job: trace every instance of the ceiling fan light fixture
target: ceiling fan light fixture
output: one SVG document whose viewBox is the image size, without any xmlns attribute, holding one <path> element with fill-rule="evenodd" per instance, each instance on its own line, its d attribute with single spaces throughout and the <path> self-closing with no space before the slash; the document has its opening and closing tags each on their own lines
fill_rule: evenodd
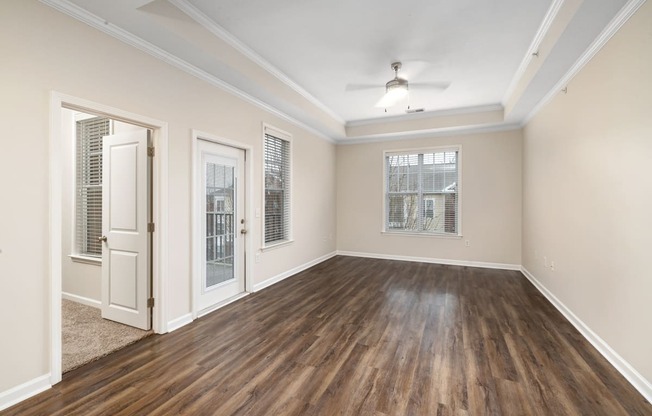
<svg viewBox="0 0 652 416">
<path fill-rule="evenodd" d="M 390 66 L 395 73 L 395 78 L 386 83 L 386 92 L 382 99 L 375 106 L 387 109 L 387 108 L 396 105 L 397 103 L 408 95 L 408 80 L 398 77 L 398 72 L 402 66 L 400 62 L 395 62 Z"/>
<path fill-rule="evenodd" d="M 384 108 L 388 108 L 393 106 L 397 104 L 397 103 L 408 95 L 408 90 L 404 87 L 394 87 L 387 90 L 386 94 L 382 98 L 376 105 L 376 107 Z"/>
<path fill-rule="evenodd" d="M 392 92 L 396 94 L 400 94 L 407 95 L 408 91 L 408 81 L 404 79 L 396 77 L 396 78 L 386 83 L 386 93 Z M 400 92 L 393 92 L 398 91 Z"/>
</svg>

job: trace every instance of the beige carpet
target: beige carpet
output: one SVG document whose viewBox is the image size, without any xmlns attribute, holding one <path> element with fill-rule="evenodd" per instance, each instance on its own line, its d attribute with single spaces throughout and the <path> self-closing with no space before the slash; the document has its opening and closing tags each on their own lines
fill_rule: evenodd
<svg viewBox="0 0 652 416">
<path fill-rule="evenodd" d="M 62 348 L 63 354 L 62 367 L 63 373 L 70 371 L 122 348 L 152 334 L 152 331 L 145 331 L 108 320 L 102 319 L 100 309 L 63 299 L 62 304 Z"/>
</svg>

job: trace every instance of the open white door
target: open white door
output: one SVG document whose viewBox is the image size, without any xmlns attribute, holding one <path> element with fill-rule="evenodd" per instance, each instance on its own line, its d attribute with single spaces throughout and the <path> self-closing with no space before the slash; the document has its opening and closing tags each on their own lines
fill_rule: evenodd
<svg viewBox="0 0 652 416">
<path fill-rule="evenodd" d="M 245 292 L 245 242 L 246 227 L 244 213 L 245 154 L 244 150 L 222 145 L 199 139 L 198 144 L 197 187 L 196 194 L 198 199 L 195 204 L 200 220 L 198 233 L 200 254 L 198 258 L 197 270 L 201 271 L 198 277 L 198 291 L 195 295 L 197 312 L 200 316 L 214 309 L 225 302 Z"/>
<path fill-rule="evenodd" d="M 149 244 L 148 228 L 149 162 L 147 151 L 149 139 L 149 130 L 144 129 L 135 131 L 103 137 L 103 169 L 102 228 L 103 232 L 102 267 L 102 317 L 128 325 L 146 330 L 151 328 L 151 316 L 148 306 L 148 301 L 151 292 L 150 283 Z"/>
</svg>

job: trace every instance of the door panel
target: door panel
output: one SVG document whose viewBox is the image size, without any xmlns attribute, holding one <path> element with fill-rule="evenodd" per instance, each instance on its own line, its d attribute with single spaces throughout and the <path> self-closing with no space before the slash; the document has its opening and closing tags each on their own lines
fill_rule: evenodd
<svg viewBox="0 0 652 416">
<path fill-rule="evenodd" d="M 126 308 L 137 312 L 137 308 L 138 304 L 137 300 L 138 264 L 138 253 L 128 252 L 116 250 L 110 250 L 110 262 L 109 267 L 112 272 L 110 278 L 109 305 Z"/>
<path fill-rule="evenodd" d="M 102 317 L 146 330 L 151 327 L 151 316 L 147 303 L 151 289 L 150 285 L 149 242 L 148 230 L 149 160 L 147 154 L 149 140 L 149 130 L 143 129 L 104 137 L 103 146 L 103 184 L 102 227 L 104 240 L 102 254 Z"/>
<path fill-rule="evenodd" d="M 127 143 L 123 144 L 110 146 L 110 157 L 112 164 L 109 175 L 104 178 L 109 177 L 110 183 L 109 215 L 112 230 L 117 230 L 137 232 L 138 196 L 138 175 L 137 173 L 138 163 L 137 159 L 139 147 L 138 143 Z M 107 142 L 105 137 L 104 146 Z"/>
<path fill-rule="evenodd" d="M 245 291 L 244 250 L 244 234 L 239 233 L 244 227 L 244 151 L 239 149 L 199 140 L 198 145 L 198 180 L 196 196 L 200 199 L 195 203 L 201 220 L 199 233 L 200 262 L 197 266 L 201 272 L 199 278 L 199 292 L 196 296 L 199 311 L 212 308 L 220 303 Z"/>
</svg>

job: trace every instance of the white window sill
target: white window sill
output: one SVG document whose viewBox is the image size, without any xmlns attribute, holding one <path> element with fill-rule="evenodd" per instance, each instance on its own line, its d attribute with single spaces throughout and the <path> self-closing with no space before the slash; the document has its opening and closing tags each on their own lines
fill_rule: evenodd
<svg viewBox="0 0 652 416">
<path fill-rule="evenodd" d="M 83 256 L 81 255 L 72 254 L 68 256 L 73 262 L 78 263 L 83 263 L 85 264 L 101 266 L 102 262 L 102 259 L 98 257 Z"/>
<path fill-rule="evenodd" d="M 261 252 L 264 252 L 272 250 L 286 246 L 291 244 L 295 241 L 293 240 L 283 240 L 283 241 L 264 246 L 261 248 Z"/>
<path fill-rule="evenodd" d="M 429 238 L 452 239 L 462 239 L 464 235 L 458 234 L 455 235 L 451 234 L 425 233 L 409 232 L 395 231 L 381 231 L 381 235 L 398 236 L 403 236 L 416 237 Z"/>
</svg>

